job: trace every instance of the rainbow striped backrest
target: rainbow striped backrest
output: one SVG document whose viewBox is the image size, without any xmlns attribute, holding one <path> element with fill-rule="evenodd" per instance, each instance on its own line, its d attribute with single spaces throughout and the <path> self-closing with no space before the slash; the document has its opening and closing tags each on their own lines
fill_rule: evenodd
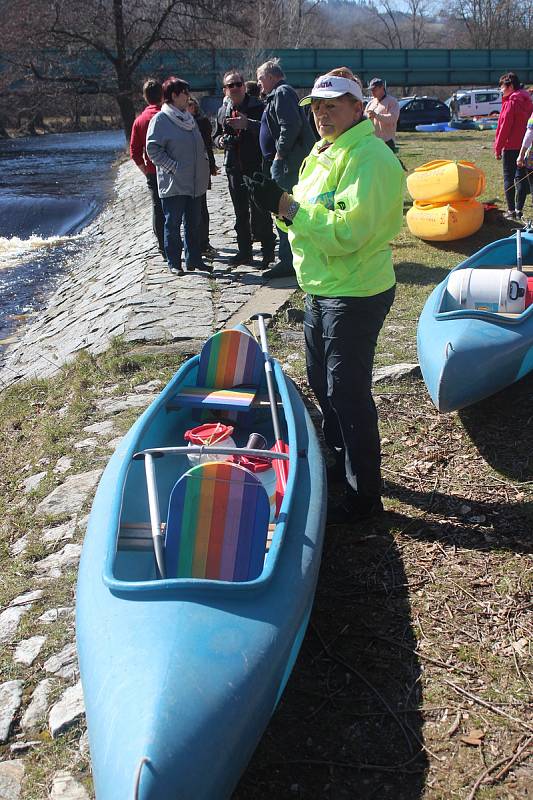
<svg viewBox="0 0 533 800">
<path fill-rule="evenodd" d="M 194 578 L 230 581 L 246 581 L 256 579 L 262 572 L 266 547 L 270 509 L 267 492 L 255 475 L 239 465 L 221 461 L 203 463 L 192 468 L 179 479 L 171 492 L 166 527 L 165 550 L 167 578 Z"/>
<path fill-rule="evenodd" d="M 261 349 L 255 339 L 251 335 L 235 329 L 221 331 L 215 334 L 204 344 L 200 356 L 197 386 L 209 387 L 215 389 L 226 389 L 239 386 L 258 386 L 264 370 L 264 357 Z"/>
</svg>

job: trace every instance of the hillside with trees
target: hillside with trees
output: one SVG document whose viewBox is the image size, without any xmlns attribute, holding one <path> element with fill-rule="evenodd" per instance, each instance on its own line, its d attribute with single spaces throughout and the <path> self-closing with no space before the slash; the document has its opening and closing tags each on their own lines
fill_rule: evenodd
<svg viewBox="0 0 533 800">
<path fill-rule="evenodd" d="M 515 0 L 454 0 L 445 7 L 432 0 L 377 0 L 373 2 L 355 2 L 351 0 L 151 0 L 57 0 L 43 4 L 38 0 L 0 1 L 3 24 L 2 50 L 0 54 L 0 136 L 8 129 L 28 133 L 46 129 L 46 124 L 69 126 L 122 124 L 128 135 L 140 101 L 140 86 L 147 73 L 148 58 L 164 50 L 167 59 L 191 49 L 247 48 L 245 69 L 252 74 L 254 66 L 273 48 L 297 48 L 529 48 L 533 39 L 533 5 Z"/>
</svg>

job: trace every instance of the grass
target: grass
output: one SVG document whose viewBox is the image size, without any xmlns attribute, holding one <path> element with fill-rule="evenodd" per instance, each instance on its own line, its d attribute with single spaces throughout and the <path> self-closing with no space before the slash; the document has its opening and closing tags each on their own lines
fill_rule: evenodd
<svg viewBox="0 0 533 800">
<path fill-rule="evenodd" d="M 531 532 L 533 525 L 533 430 L 532 379 L 463 412 L 440 417 L 432 405 L 420 378 L 375 387 L 381 422 L 386 514 L 369 525 L 328 529 L 312 621 L 297 663 L 282 700 L 234 796 L 234 800 L 301 798 L 423 800 L 526 798 L 532 775 L 520 748 L 531 734 L 533 721 L 528 713 L 531 616 Z M 110 454 L 104 438 L 94 450 L 77 450 L 73 445 L 88 435 L 81 428 L 100 419 L 96 399 L 123 395 L 155 377 L 165 383 L 179 364 L 173 355 L 144 356 L 119 342 L 97 358 L 84 354 L 51 380 L 28 382 L 0 394 L 0 610 L 19 594 L 37 586 L 33 563 L 64 544 L 48 550 L 40 538 L 43 529 L 64 520 L 39 518 L 36 504 L 65 478 L 52 470 L 61 456 L 73 459 L 66 476 L 103 466 Z M 471 238 L 446 244 L 430 244 L 412 237 L 405 227 L 393 245 L 398 282 L 397 297 L 378 346 L 377 365 L 416 361 L 416 321 L 426 297 L 448 269 L 491 240 L 510 234 L 511 227 L 497 212 L 488 212 L 483 229 Z M 49 637 L 32 668 L 13 663 L 14 644 L 5 645 L 0 654 L 0 680 L 23 678 L 25 701 L 44 674 L 41 664 L 73 638 L 72 619 L 45 626 L 37 619 L 46 608 L 73 605 L 76 571 L 70 569 L 61 580 L 44 583 L 44 595 L 23 618 L 16 640 L 43 632 Z M 400 156 L 409 169 L 435 158 L 462 158 L 474 161 L 487 172 L 487 188 L 482 199 L 503 205 L 502 165 L 492 157 L 492 132 L 462 132 L 458 134 L 399 134 Z M 43 800 L 56 770 L 65 767 L 90 787 L 88 759 L 79 753 L 79 726 L 53 742 L 45 731 L 36 737 L 40 742 L 24 756 L 26 776 L 21 800 Z M 270 340 L 272 349 L 299 386 L 312 411 L 314 402 L 305 380 L 301 326 L 288 324 L 280 313 Z M 125 432 L 140 412 L 134 409 L 114 416 L 116 435 Z M 19 487 L 26 477 L 43 471 L 47 474 L 34 493 L 24 495 Z M 13 558 L 9 546 L 28 533 L 30 543 L 25 553 Z M 476 729 L 484 732 L 476 746 L 461 740 Z M 495 782 L 475 785 L 483 772 L 502 761 L 489 775 Z M 0 759 L 10 758 L 9 743 L 0 747 Z M 301 307 L 302 295 L 297 293 L 292 304 Z"/>
</svg>

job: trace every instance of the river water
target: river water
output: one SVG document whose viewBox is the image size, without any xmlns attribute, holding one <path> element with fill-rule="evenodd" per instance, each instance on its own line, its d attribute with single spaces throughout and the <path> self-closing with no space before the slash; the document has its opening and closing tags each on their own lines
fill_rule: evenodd
<svg viewBox="0 0 533 800">
<path fill-rule="evenodd" d="M 0 141 L 0 355 L 20 322 L 43 307 L 58 281 L 73 264 L 87 246 L 87 238 L 82 232 L 97 215 L 112 193 L 114 174 L 112 166 L 125 147 L 124 132 L 104 131 L 100 132 L 55 134 Z"/>
</svg>

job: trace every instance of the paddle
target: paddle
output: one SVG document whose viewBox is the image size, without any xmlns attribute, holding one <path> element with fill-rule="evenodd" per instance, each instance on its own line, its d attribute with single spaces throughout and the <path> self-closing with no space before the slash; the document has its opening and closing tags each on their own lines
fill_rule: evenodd
<svg viewBox="0 0 533 800">
<path fill-rule="evenodd" d="M 288 445 L 282 439 L 281 431 L 277 409 L 277 403 L 276 399 L 272 366 L 270 355 L 268 349 L 268 345 L 265 324 L 264 320 L 272 317 L 271 314 L 263 313 L 259 313 L 252 316 L 251 320 L 257 320 L 259 331 L 261 346 L 264 355 L 265 363 L 265 372 L 275 440 L 273 451 L 279 453 L 289 453 Z M 284 460 L 276 459 L 273 464 L 276 475 L 276 512 L 278 514 L 286 488 L 288 476 L 289 462 Z"/>
<path fill-rule="evenodd" d="M 521 229 L 516 229 L 516 250 L 517 254 L 516 259 L 517 260 L 516 269 L 519 271 L 523 271 L 522 245 L 521 234 Z"/>
<path fill-rule="evenodd" d="M 154 455 L 159 458 L 161 454 L 146 453 L 144 457 L 145 463 L 145 470 L 147 485 L 151 528 L 156 564 L 157 578 L 166 579 L 164 547 L 164 538 L 161 529 L 160 512 L 153 459 Z"/>
</svg>

